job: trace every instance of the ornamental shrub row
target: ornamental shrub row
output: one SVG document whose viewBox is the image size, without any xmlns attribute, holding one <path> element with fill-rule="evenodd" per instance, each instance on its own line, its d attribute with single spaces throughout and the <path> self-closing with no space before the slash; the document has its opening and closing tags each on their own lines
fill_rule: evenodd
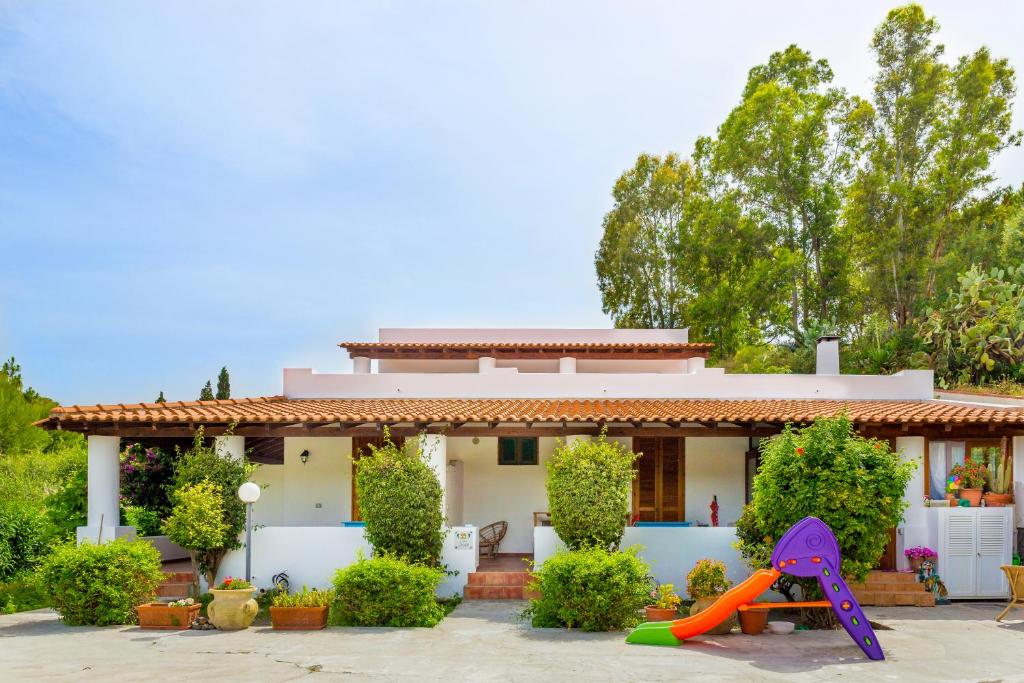
<svg viewBox="0 0 1024 683">
<path fill-rule="evenodd" d="M 331 624 L 341 626 L 433 627 L 444 617 L 444 611 L 435 597 L 435 591 L 444 573 L 439 569 L 409 562 L 391 555 L 378 555 L 370 559 L 360 558 L 357 562 L 337 571 L 334 580 L 335 597 L 331 611 Z"/>
</svg>

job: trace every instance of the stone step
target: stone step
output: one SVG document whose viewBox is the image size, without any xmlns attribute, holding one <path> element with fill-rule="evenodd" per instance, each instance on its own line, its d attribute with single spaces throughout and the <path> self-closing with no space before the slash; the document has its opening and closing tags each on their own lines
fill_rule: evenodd
<svg viewBox="0 0 1024 683">
<path fill-rule="evenodd" d="M 157 597 L 164 598 L 184 598 L 189 596 L 193 583 L 191 582 L 163 582 L 157 587 L 156 592 Z"/>
<path fill-rule="evenodd" d="M 908 606 L 931 607 L 935 606 L 935 595 L 922 589 L 915 591 L 888 591 L 884 592 L 870 591 L 854 591 L 854 595 L 858 602 L 863 606 Z"/>
<path fill-rule="evenodd" d="M 531 579 L 529 572 L 470 572 L 467 577 L 467 584 L 471 586 L 525 586 Z"/>
<path fill-rule="evenodd" d="M 164 572 L 165 582 L 180 583 L 192 582 L 194 579 L 194 573 L 190 572 Z"/>
<path fill-rule="evenodd" d="M 871 581 L 863 583 L 853 583 L 849 584 L 852 591 L 877 592 L 906 592 L 910 591 L 923 590 L 923 587 L 918 584 L 911 584 L 900 582 L 882 582 Z"/>
<path fill-rule="evenodd" d="M 538 595 L 529 591 L 523 586 L 499 586 L 477 585 L 467 585 L 464 589 L 464 599 L 469 600 L 521 600 L 534 598 Z"/>
<path fill-rule="evenodd" d="M 913 572 L 884 571 L 878 570 L 873 570 L 868 572 L 865 583 L 876 582 L 894 583 L 917 584 L 917 574 Z"/>
</svg>

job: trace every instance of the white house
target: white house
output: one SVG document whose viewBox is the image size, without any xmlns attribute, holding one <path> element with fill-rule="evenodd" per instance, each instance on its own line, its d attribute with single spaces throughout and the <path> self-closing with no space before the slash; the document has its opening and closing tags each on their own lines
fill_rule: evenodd
<svg viewBox="0 0 1024 683">
<path fill-rule="evenodd" d="M 480 568 L 477 529 L 496 521 L 508 522 L 501 555 L 543 561 L 558 543 L 551 527 L 546 525 L 545 462 L 560 439 L 591 438 L 601 432 L 643 454 L 637 462 L 632 525 L 626 531 L 626 543 L 640 542 L 659 579 L 678 584 L 697 558 L 711 556 L 726 560 L 734 580 L 748 574 L 733 548 L 733 526 L 746 502 L 757 463 L 757 440 L 777 433 L 786 422 L 802 423 L 846 411 L 865 435 L 891 439 L 904 456 L 920 465 L 905 494 L 911 506 L 882 566 L 903 568 L 902 547 L 920 544 L 945 547 L 952 565 L 941 567 L 965 576 L 960 595 L 1004 594 L 996 566 L 1009 558 L 1014 528 L 1024 526 L 1021 514 L 1012 508 L 982 512 L 925 507 L 926 499 L 944 499 L 942 486 L 949 468 L 974 448 L 994 446 L 1013 453 L 1014 472 L 1024 473 L 1024 407 L 934 398 L 932 371 L 909 370 L 886 376 L 840 375 L 838 339 L 822 338 L 815 375 L 732 375 L 704 365 L 711 345 L 689 343 L 687 330 L 486 329 L 389 329 L 380 329 L 378 341 L 340 343 L 354 361 L 352 373 L 338 374 L 285 368 L 280 396 L 212 401 L 56 407 L 43 426 L 82 432 L 88 436 L 89 512 L 79 537 L 108 538 L 134 534 L 134 529 L 118 526 L 118 455 L 122 439 L 151 442 L 192 436 L 199 426 L 216 439 L 226 458 L 249 452 L 261 464 L 255 479 L 266 487 L 254 508 L 253 576 L 268 585 L 273 574 L 287 570 L 293 584 L 326 585 L 334 569 L 352 562 L 361 547 L 366 553 L 353 485 L 353 460 L 388 427 L 393 437 L 419 441 L 432 460 L 444 491 L 449 526 L 444 561 L 461 572 L 445 585 L 445 592 L 459 592 Z M 240 575 L 243 554 L 228 556 L 222 571 Z M 711 497 L 718 498 L 720 527 L 709 526 Z M 1015 495 L 1024 496 L 1021 474 L 1015 474 Z"/>
</svg>

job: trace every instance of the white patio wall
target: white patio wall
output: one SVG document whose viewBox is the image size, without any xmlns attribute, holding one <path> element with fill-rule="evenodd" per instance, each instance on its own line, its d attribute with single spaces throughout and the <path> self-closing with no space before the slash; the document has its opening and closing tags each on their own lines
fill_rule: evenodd
<svg viewBox="0 0 1024 683">
<path fill-rule="evenodd" d="M 354 563 L 361 553 L 368 558 L 372 556 L 372 547 L 366 542 L 363 527 L 281 526 L 260 528 L 253 531 L 252 554 L 252 581 L 258 587 L 267 588 L 273 586 L 272 577 L 281 572 L 287 572 L 292 590 L 299 590 L 302 586 L 330 588 L 335 571 Z M 448 576 L 438 587 L 437 594 L 442 597 L 461 595 L 469 573 L 476 569 L 478 555 L 477 530 L 470 527 L 455 527 L 446 533 L 442 561 L 449 569 L 459 572 L 454 576 Z M 227 554 L 220 568 L 218 581 L 227 576 L 245 577 L 245 549 L 241 548 Z"/>
<path fill-rule="evenodd" d="M 351 519 L 352 462 L 351 457 L 352 440 L 348 437 L 285 437 L 284 442 L 284 463 L 280 465 L 260 465 L 252 479 L 262 486 L 266 485 L 253 511 L 255 524 L 281 526 L 334 526 Z M 309 451 L 308 461 L 303 465 L 299 455 L 305 450 Z"/>
<path fill-rule="evenodd" d="M 732 525 L 739 519 L 745 500 L 745 454 L 748 448 L 748 439 L 744 437 L 686 437 L 685 442 L 685 520 L 710 524 L 712 496 L 718 495 L 720 525 Z"/>
<path fill-rule="evenodd" d="M 734 527 L 626 527 L 624 533 L 621 547 L 642 546 L 639 555 L 650 564 L 652 574 L 659 583 L 672 583 L 680 595 L 685 595 L 686 576 L 700 558 L 718 559 L 726 564 L 728 577 L 735 584 L 747 578 L 751 572 L 732 544 L 737 540 Z M 534 529 L 535 545 L 535 565 L 539 567 L 548 558 L 564 546 L 552 527 L 538 527 Z"/>
</svg>

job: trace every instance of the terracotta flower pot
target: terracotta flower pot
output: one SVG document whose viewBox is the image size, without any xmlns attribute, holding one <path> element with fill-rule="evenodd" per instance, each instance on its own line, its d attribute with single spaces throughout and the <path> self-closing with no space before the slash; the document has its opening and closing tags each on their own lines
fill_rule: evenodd
<svg viewBox="0 0 1024 683">
<path fill-rule="evenodd" d="M 721 635 L 730 633 L 737 623 L 736 612 L 733 612 L 730 617 L 721 622 L 718 626 L 708 630 L 706 634 Z M 690 608 L 689 615 L 693 616 L 706 609 L 718 599 L 718 595 L 713 597 L 704 597 L 696 599 L 694 603 Z"/>
<path fill-rule="evenodd" d="M 996 493 L 988 492 L 983 494 L 983 498 L 987 506 L 992 507 L 1002 507 L 1013 504 L 1014 500 L 1013 494 L 1009 493 L 1000 494 Z"/>
<path fill-rule="evenodd" d="M 982 496 L 982 488 L 971 488 L 973 489 L 964 488 L 960 490 L 960 498 L 963 500 L 968 500 L 971 507 L 979 507 Z"/>
<path fill-rule="evenodd" d="M 738 610 L 739 623 L 742 633 L 749 635 L 760 635 L 765 629 L 768 619 L 768 610 L 750 609 L 752 610 Z"/>
<path fill-rule="evenodd" d="M 199 603 L 189 606 L 170 607 L 165 603 L 157 603 L 142 604 L 137 608 L 140 628 L 150 630 L 185 630 L 190 628 L 193 620 L 198 616 L 200 609 Z"/>
<path fill-rule="evenodd" d="M 219 629 L 228 631 L 245 629 L 252 624 L 258 612 L 258 604 L 252 597 L 256 590 L 255 588 L 236 590 L 227 590 L 211 589 L 210 592 L 214 598 L 207 608 L 207 614 L 210 621 Z"/>
<path fill-rule="evenodd" d="M 911 570 L 916 573 L 920 571 L 924 558 L 922 557 L 909 557 L 908 562 Z"/>
<path fill-rule="evenodd" d="M 953 493 L 946 493 L 945 497 L 947 502 L 949 502 L 951 507 L 955 506 L 957 502 L 957 496 Z"/>
<path fill-rule="evenodd" d="M 319 607 L 273 607 L 269 609 L 273 630 L 319 630 L 326 627 L 329 609 L 327 606 Z"/>
<path fill-rule="evenodd" d="M 654 622 L 669 621 L 678 618 L 678 612 L 676 609 L 660 608 L 653 606 L 645 606 L 646 616 L 647 622 Z"/>
</svg>

